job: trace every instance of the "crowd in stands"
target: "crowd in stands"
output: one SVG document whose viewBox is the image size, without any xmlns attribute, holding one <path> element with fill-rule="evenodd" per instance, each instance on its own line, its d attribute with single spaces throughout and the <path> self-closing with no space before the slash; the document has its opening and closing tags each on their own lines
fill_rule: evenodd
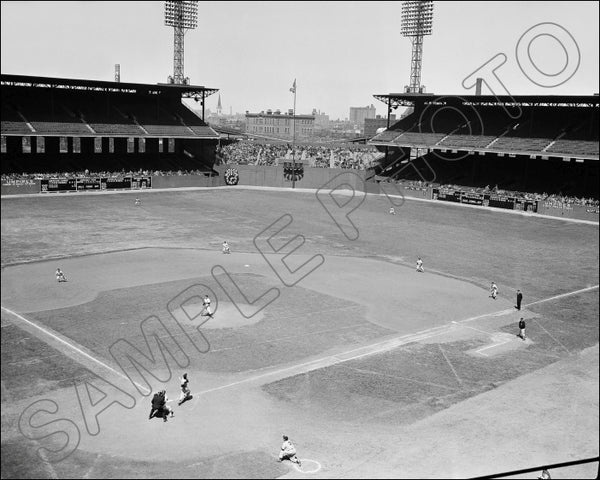
<svg viewBox="0 0 600 480">
<path fill-rule="evenodd" d="M 226 164 L 276 166 L 284 162 L 291 162 L 294 158 L 295 162 L 301 162 L 311 167 L 324 168 L 340 168 L 364 170 L 372 166 L 374 161 L 381 155 L 376 148 L 372 146 L 352 144 L 322 144 L 292 145 L 285 143 L 262 143 L 251 141 L 241 141 L 222 146 L 217 151 L 217 156 L 221 163 Z"/>
<path fill-rule="evenodd" d="M 111 178 L 118 178 L 136 176 L 171 176 L 194 175 L 204 175 L 206 172 L 199 170 L 188 170 L 166 171 L 158 170 L 152 171 L 146 170 L 128 171 L 122 170 L 117 172 L 105 171 L 91 172 L 87 169 L 83 171 L 73 172 L 26 173 L 16 174 L 18 173 L 2 174 L 0 180 L 3 185 L 7 185 L 21 183 L 27 180 L 62 179 L 88 178 L 92 177 Z"/>
<path fill-rule="evenodd" d="M 570 196 L 559 194 L 555 194 L 523 192 L 500 189 L 497 185 L 492 188 L 489 185 L 483 188 L 457 185 L 432 183 L 420 181 L 398 180 L 387 179 L 386 182 L 391 183 L 395 183 L 402 188 L 412 190 L 427 191 L 428 188 L 436 188 L 448 191 L 459 191 L 469 194 L 490 194 L 526 200 L 566 205 L 573 205 L 597 207 L 600 206 L 600 202 L 598 199 Z"/>
</svg>

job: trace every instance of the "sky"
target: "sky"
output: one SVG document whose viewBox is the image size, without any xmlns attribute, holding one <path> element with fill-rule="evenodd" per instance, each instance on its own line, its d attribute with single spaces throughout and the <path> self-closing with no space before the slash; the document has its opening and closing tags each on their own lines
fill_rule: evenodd
<svg viewBox="0 0 600 480">
<path fill-rule="evenodd" d="M 411 63 L 411 40 L 400 35 L 402 2 L 359 1 L 235 2 L 198 2 L 198 28 L 186 32 L 184 72 L 191 84 L 220 89 L 206 100 L 206 108 L 215 111 L 220 93 L 223 113 L 259 112 L 268 109 L 285 111 L 293 107 L 292 83 L 297 80 L 296 113 L 305 115 L 315 109 L 335 120 L 348 118 L 350 107 L 376 106 L 376 113 L 385 116 L 388 108 L 372 95 L 402 92 L 409 82 Z M 560 95 L 582 95 L 599 93 L 599 2 L 445 2 L 435 1 L 432 35 L 424 38 L 422 81 L 428 93 L 456 95 L 475 93 L 468 79 L 480 76 L 490 80 L 489 87 L 494 93 Z M 122 82 L 163 84 L 173 72 L 173 29 L 164 25 L 164 2 L 29 2 L 1 1 L 1 73 L 114 81 L 114 65 L 120 64 Z"/>
</svg>

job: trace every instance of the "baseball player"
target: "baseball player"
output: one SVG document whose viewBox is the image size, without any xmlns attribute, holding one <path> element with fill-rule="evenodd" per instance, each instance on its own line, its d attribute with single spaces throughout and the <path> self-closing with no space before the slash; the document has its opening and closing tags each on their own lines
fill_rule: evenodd
<svg viewBox="0 0 600 480">
<path fill-rule="evenodd" d="M 494 282 L 491 282 L 490 291 L 490 297 L 494 299 L 494 301 L 497 297 L 498 292 L 498 288 Z"/>
<path fill-rule="evenodd" d="M 292 442 L 287 438 L 289 437 L 283 434 L 283 442 L 280 453 L 279 452 L 279 457 L 278 461 L 280 462 L 284 460 L 289 460 L 301 466 L 301 461 L 296 455 L 296 451 L 295 447 Z"/>
<path fill-rule="evenodd" d="M 389 214 L 395 215 L 395 211 L 394 207 L 390 207 Z"/>
<path fill-rule="evenodd" d="M 178 402 L 179 406 L 186 401 L 191 399 L 194 397 L 193 396 L 190 389 L 188 385 L 189 384 L 189 380 L 187 374 L 188 373 L 184 373 L 182 377 L 180 378 L 181 392 Z"/>
<path fill-rule="evenodd" d="M 228 241 L 224 241 L 222 245 L 222 248 L 223 254 L 230 254 L 230 248 L 227 242 Z"/>
<path fill-rule="evenodd" d="M 135 206 L 141 206 L 141 201 L 140 199 L 136 197 L 135 202 Z"/>
<path fill-rule="evenodd" d="M 526 339 L 525 331 L 526 325 L 526 324 L 523 317 L 521 317 L 518 325 L 520 330 L 520 332 L 518 335 L 521 339 L 525 341 Z"/>
<path fill-rule="evenodd" d="M 541 475 L 538 478 L 537 476 L 538 480 L 551 480 L 551 477 L 547 469 L 545 467 L 542 471 Z"/>
<path fill-rule="evenodd" d="M 61 268 L 57 268 L 56 273 L 56 278 L 58 282 L 66 282 L 67 280 L 64 274 L 60 269 Z"/>
<path fill-rule="evenodd" d="M 212 317 L 213 315 L 212 311 L 211 310 L 211 301 L 207 294 L 204 298 L 203 301 L 203 309 L 201 313 L 202 316 L 208 316 Z"/>
<path fill-rule="evenodd" d="M 166 404 L 170 401 L 168 398 L 164 389 L 153 396 L 151 403 L 152 408 L 149 416 L 149 420 L 156 416 L 162 417 L 164 422 L 167 422 L 167 418 L 169 414 L 173 419 L 174 415 L 173 409 Z"/>
<path fill-rule="evenodd" d="M 416 271 L 419 272 L 423 273 L 424 272 L 423 263 L 422 259 L 419 257 L 418 256 Z"/>
</svg>

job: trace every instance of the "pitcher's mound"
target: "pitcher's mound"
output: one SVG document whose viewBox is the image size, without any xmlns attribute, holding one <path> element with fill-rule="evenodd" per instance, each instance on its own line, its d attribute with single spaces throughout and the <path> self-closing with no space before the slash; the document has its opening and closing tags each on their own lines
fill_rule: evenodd
<svg viewBox="0 0 600 480">
<path fill-rule="evenodd" d="M 216 312 L 214 312 L 212 318 L 205 316 L 199 316 L 204 306 L 200 303 L 186 304 L 182 306 L 189 318 L 195 318 L 194 323 L 204 321 L 202 328 L 214 329 L 231 328 L 236 328 L 257 323 L 263 319 L 264 309 L 260 311 L 248 318 L 241 313 L 235 305 L 229 302 L 219 302 Z M 250 315 L 255 311 L 249 305 L 239 305 L 246 315 Z"/>
</svg>

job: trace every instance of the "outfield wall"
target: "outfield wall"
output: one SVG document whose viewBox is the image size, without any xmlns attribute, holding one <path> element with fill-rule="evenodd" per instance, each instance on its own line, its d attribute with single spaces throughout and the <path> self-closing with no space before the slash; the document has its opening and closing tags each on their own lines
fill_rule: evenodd
<svg viewBox="0 0 600 480">
<path fill-rule="evenodd" d="M 318 189 L 323 187 L 328 188 L 327 184 L 335 178 L 339 177 L 335 182 L 335 186 L 343 182 L 358 190 L 363 191 L 366 172 L 361 170 L 351 170 L 307 167 L 305 165 L 302 177 L 296 180 L 295 184 L 296 188 L 303 188 Z M 239 177 L 238 185 L 277 187 L 281 188 L 292 187 L 292 181 L 286 177 L 283 166 L 229 165 L 214 167 L 223 177 L 228 167 L 237 170 Z"/>
<path fill-rule="evenodd" d="M 237 170 L 239 177 L 238 185 L 245 186 L 259 186 L 285 188 L 291 188 L 292 182 L 285 175 L 284 166 L 228 165 L 214 167 L 218 175 L 213 176 L 195 175 L 165 176 L 151 176 L 151 189 L 202 188 L 225 186 L 225 171 L 230 168 Z M 346 184 L 353 189 L 359 191 L 366 190 L 367 193 L 433 200 L 433 188 L 427 188 L 423 189 L 406 187 L 401 188 L 393 183 L 365 181 L 366 172 L 362 170 L 349 170 L 305 167 L 302 177 L 296 181 L 296 188 L 318 189 L 322 188 L 329 189 Z M 599 208 L 574 205 L 569 205 L 539 201 L 537 205 L 537 214 L 561 218 L 583 220 L 594 222 L 599 222 Z M 41 192 L 41 180 L 27 180 L 25 181 L 15 181 L 1 185 L 1 195 L 8 195 L 37 194 Z"/>
<path fill-rule="evenodd" d="M 549 205 L 544 202 L 538 202 L 538 208 L 537 213 L 540 214 L 563 218 L 578 219 L 599 222 L 599 210 L 597 207 L 593 207 L 576 205 Z"/>
<path fill-rule="evenodd" d="M 11 181 L 10 183 L 1 185 L 1 195 L 10 195 L 31 194 L 35 194 L 40 193 L 41 189 L 41 180 L 30 180 L 22 181 L 16 180 L 18 181 Z"/>
<path fill-rule="evenodd" d="M 198 187 L 212 187 L 224 185 L 224 180 L 222 175 L 209 177 L 210 176 L 198 175 L 183 175 L 179 176 L 152 176 L 152 188 L 160 189 L 169 188 Z"/>
</svg>

